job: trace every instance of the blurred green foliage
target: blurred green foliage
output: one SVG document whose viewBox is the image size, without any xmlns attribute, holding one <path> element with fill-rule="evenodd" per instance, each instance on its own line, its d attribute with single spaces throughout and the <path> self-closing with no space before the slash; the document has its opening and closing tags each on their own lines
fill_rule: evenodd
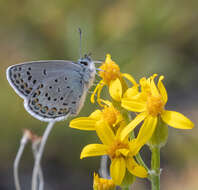
<svg viewBox="0 0 198 190">
<path fill-rule="evenodd" d="M 27 128 L 41 135 L 46 125 L 30 116 L 23 108 L 22 99 L 17 96 L 6 81 L 5 70 L 10 65 L 26 61 L 46 59 L 62 59 L 77 60 L 79 56 L 79 41 L 78 26 L 83 29 L 83 53 L 91 52 L 94 60 L 104 60 L 105 53 L 111 53 L 112 57 L 121 67 L 121 71 L 131 73 L 137 80 L 144 75 L 148 76 L 153 73 L 165 74 L 165 83 L 169 91 L 169 108 L 182 112 L 197 122 L 197 108 L 198 56 L 198 10 L 198 0 L 148 0 L 140 0 L 136 1 L 130 0 L 102 0 L 98 1 L 84 0 L 59 0 L 55 1 L 51 0 L 11 0 L 0 0 L 0 10 L 1 14 L 0 21 L 0 104 L 0 156 L 1 160 L 0 171 L 4 172 L 8 166 L 11 173 L 12 162 L 15 156 L 22 133 L 22 129 Z M 68 128 L 68 121 L 58 122 L 48 141 L 45 153 L 44 160 L 56 160 L 67 172 L 68 168 L 79 173 L 85 173 L 91 181 L 90 172 L 99 168 L 99 159 L 93 158 L 81 161 L 79 159 L 80 150 L 85 144 L 97 141 L 92 134 Z M 197 127 L 191 131 L 185 132 L 170 128 L 169 143 L 162 151 L 162 167 L 169 167 L 179 171 L 183 168 L 188 161 L 196 162 L 198 156 L 197 143 Z M 80 115 L 86 116 L 95 109 L 95 105 L 90 105 L 89 96 Z M 29 150 L 23 161 L 23 167 L 28 167 L 31 173 L 32 156 Z M 89 188 L 84 180 L 84 189 Z"/>
</svg>

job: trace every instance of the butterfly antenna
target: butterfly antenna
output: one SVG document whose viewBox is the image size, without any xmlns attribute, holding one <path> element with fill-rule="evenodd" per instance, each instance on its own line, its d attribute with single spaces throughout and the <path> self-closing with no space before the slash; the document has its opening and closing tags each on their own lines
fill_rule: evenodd
<svg viewBox="0 0 198 190">
<path fill-rule="evenodd" d="M 82 32 L 81 28 L 77 29 L 79 30 L 80 40 L 80 45 L 79 49 L 80 59 L 82 58 Z"/>
</svg>

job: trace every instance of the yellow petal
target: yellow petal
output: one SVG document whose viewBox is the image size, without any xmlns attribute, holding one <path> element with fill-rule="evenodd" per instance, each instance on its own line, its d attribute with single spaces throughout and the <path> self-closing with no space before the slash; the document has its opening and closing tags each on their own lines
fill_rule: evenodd
<svg viewBox="0 0 198 190">
<path fill-rule="evenodd" d="M 105 62 L 107 63 L 112 62 L 111 55 L 110 54 L 106 54 L 106 57 Z"/>
<path fill-rule="evenodd" d="M 129 153 L 130 150 L 125 148 L 121 148 L 123 149 L 118 149 L 117 151 L 122 154 L 122 155 L 126 157 Z"/>
<path fill-rule="evenodd" d="M 100 156 L 103 155 L 107 154 L 108 146 L 101 144 L 90 144 L 86 146 L 85 146 L 81 152 L 80 159 L 82 159 L 86 157 Z"/>
<path fill-rule="evenodd" d="M 126 166 L 130 173 L 134 175 L 135 176 L 142 178 L 146 178 L 148 174 L 146 170 L 143 166 L 138 165 L 135 160 L 131 157 L 127 159 Z"/>
<path fill-rule="evenodd" d="M 165 105 L 168 99 L 168 97 L 166 89 L 163 84 L 162 81 L 164 78 L 164 76 L 160 76 L 158 83 L 158 88 L 162 97 L 164 103 Z"/>
<path fill-rule="evenodd" d="M 138 88 L 135 86 L 131 87 L 133 88 L 128 88 L 124 94 L 124 98 L 129 98 L 127 99 L 133 98 L 139 93 Z"/>
<path fill-rule="evenodd" d="M 138 153 L 142 146 L 142 144 L 141 146 L 139 142 L 138 144 L 136 137 L 135 139 L 130 140 L 129 144 L 129 148 L 132 155 L 133 156 L 134 156 Z"/>
<path fill-rule="evenodd" d="M 141 78 L 139 82 L 141 86 L 141 91 L 145 93 L 146 91 L 146 93 L 149 92 L 150 92 L 150 78 L 146 79 L 144 76 L 143 78 Z"/>
<path fill-rule="evenodd" d="M 79 117 L 81 118 L 76 118 L 71 121 L 69 125 L 72 129 L 73 128 L 81 130 L 95 130 L 95 127 L 96 121 L 88 117 Z"/>
<path fill-rule="evenodd" d="M 129 123 L 123 130 L 121 133 L 121 140 L 124 140 L 127 135 L 134 130 L 137 125 L 144 120 L 147 115 L 147 114 L 148 113 L 144 112 L 136 116 L 136 118 Z"/>
<path fill-rule="evenodd" d="M 92 94 L 90 99 L 91 103 L 95 103 L 95 99 L 96 91 L 97 93 L 99 86 L 100 88 L 100 84 L 99 82 L 94 90 L 94 92 Z"/>
<path fill-rule="evenodd" d="M 120 185 L 121 184 L 123 179 L 125 175 L 126 168 L 126 164 L 124 159 L 123 157 L 119 157 L 114 159 L 113 159 L 111 164 L 110 167 L 110 174 L 112 179 L 116 185 Z"/>
<path fill-rule="evenodd" d="M 101 114 L 102 114 L 100 110 L 96 109 L 98 110 L 96 110 L 90 114 L 89 118 L 90 118 L 96 121 L 100 120 L 102 116 Z"/>
<path fill-rule="evenodd" d="M 124 123 L 120 123 L 124 121 L 123 117 L 120 113 L 117 115 L 117 119 L 115 124 L 113 125 L 115 126 L 119 124 L 120 124 L 120 125 Z M 119 128 L 120 128 L 120 127 L 119 126 Z"/>
<path fill-rule="evenodd" d="M 155 83 L 154 80 L 157 76 L 157 74 L 154 74 L 151 78 L 151 84 L 150 82 L 151 88 L 151 92 L 153 96 L 159 96 L 159 92 Z"/>
<path fill-rule="evenodd" d="M 123 119 L 119 124 L 119 126 L 116 132 L 116 139 L 121 139 L 121 134 L 122 130 L 126 127 L 126 123 Z"/>
<path fill-rule="evenodd" d="M 143 87 L 149 85 L 147 84 L 147 80 L 146 77 L 142 77 L 139 81 L 139 82 L 142 88 Z"/>
<path fill-rule="evenodd" d="M 96 88 L 95 88 L 93 93 L 92 94 L 90 99 L 91 103 L 95 103 L 95 96 L 99 89 L 101 89 L 103 86 L 100 85 L 103 84 L 103 80 L 102 80 L 97 84 Z"/>
<path fill-rule="evenodd" d="M 144 101 L 137 100 L 127 99 L 123 98 L 125 99 L 122 99 L 122 104 L 121 102 L 122 107 L 128 110 L 135 112 L 142 112 L 146 110 L 146 102 Z"/>
<path fill-rule="evenodd" d="M 158 119 L 157 117 L 149 116 L 148 115 L 144 122 L 139 131 L 137 138 L 137 147 L 138 145 L 141 149 L 141 145 L 142 147 L 151 137 L 156 127 Z"/>
<path fill-rule="evenodd" d="M 119 101 L 121 100 L 122 94 L 122 86 L 120 81 L 118 77 L 116 80 L 112 80 L 110 83 L 109 87 L 109 91 L 110 95 L 114 100 Z"/>
<path fill-rule="evenodd" d="M 103 88 L 105 84 L 103 83 L 102 82 L 99 89 L 98 87 L 97 96 L 97 101 L 100 106 L 104 107 L 104 106 L 101 102 L 100 95 Z"/>
<path fill-rule="evenodd" d="M 95 126 L 96 132 L 98 136 L 102 142 L 103 144 L 107 145 L 111 145 L 114 140 L 115 140 L 115 136 L 114 133 L 110 127 L 105 121 L 101 120 L 102 121 L 98 121 L 96 124 L 96 128 Z"/>
<path fill-rule="evenodd" d="M 137 85 L 137 84 L 134 78 L 130 75 L 126 73 L 123 73 L 122 76 L 129 80 L 133 85 Z"/>
<path fill-rule="evenodd" d="M 112 107 L 112 103 L 110 101 L 101 99 L 101 102 L 105 104 L 110 107 L 111 105 Z"/>
<path fill-rule="evenodd" d="M 194 123 L 192 122 L 186 117 L 182 114 L 178 112 L 172 111 L 164 111 L 161 115 L 163 121 L 172 127 L 182 129 L 192 129 L 194 127 Z"/>
</svg>

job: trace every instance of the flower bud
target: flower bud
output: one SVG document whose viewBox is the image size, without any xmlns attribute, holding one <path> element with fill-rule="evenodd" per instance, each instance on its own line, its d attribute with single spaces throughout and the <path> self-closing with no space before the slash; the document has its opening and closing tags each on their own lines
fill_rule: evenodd
<svg viewBox="0 0 198 190">
<path fill-rule="evenodd" d="M 93 188 L 95 190 L 115 190 L 116 188 L 115 183 L 114 185 L 113 180 L 109 179 L 101 178 L 97 175 L 99 174 L 94 173 L 94 177 Z"/>
</svg>

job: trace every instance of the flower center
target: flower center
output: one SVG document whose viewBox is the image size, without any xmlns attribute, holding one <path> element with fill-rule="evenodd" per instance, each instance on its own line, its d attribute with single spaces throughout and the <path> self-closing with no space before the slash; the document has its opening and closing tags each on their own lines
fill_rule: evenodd
<svg viewBox="0 0 198 190">
<path fill-rule="evenodd" d="M 122 155 L 120 151 L 118 150 L 121 149 L 129 149 L 129 147 L 128 143 L 121 142 L 120 140 L 116 140 L 110 147 L 108 151 L 108 154 L 110 157 L 112 159 L 116 157 L 118 157 Z"/>
<path fill-rule="evenodd" d="M 119 115 L 119 112 L 113 107 L 105 107 L 102 111 L 103 117 L 105 121 L 107 121 L 110 126 L 114 125 L 116 123 L 118 115 Z"/>
<path fill-rule="evenodd" d="M 118 65 L 113 61 L 111 60 L 111 56 L 108 54 L 106 57 L 106 59 L 104 63 L 98 68 L 102 70 L 99 73 L 100 76 L 103 80 L 105 84 L 109 85 L 111 81 L 117 79 L 115 78 L 120 78 L 121 74 L 120 73 L 120 69 Z"/>
<path fill-rule="evenodd" d="M 156 96 L 158 97 L 153 96 L 149 96 L 151 97 L 148 97 L 147 102 L 147 111 L 148 111 L 150 115 L 154 116 L 158 116 L 156 115 L 161 114 L 164 108 L 164 106 L 161 96 Z"/>
</svg>

